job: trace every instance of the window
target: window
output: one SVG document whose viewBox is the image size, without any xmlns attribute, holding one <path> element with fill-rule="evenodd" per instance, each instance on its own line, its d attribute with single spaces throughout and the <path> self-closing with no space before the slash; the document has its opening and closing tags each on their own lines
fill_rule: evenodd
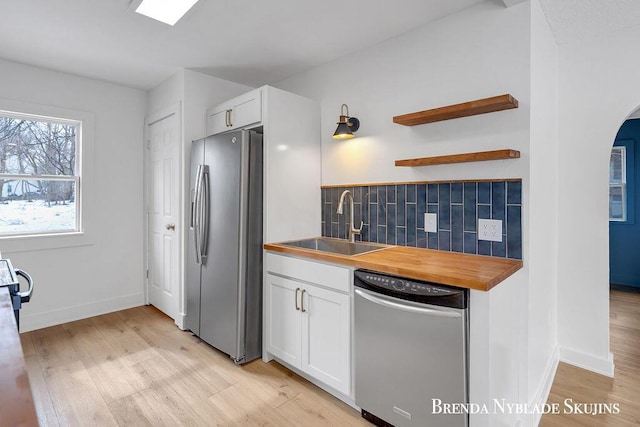
<svg viewBox="0 0 640 427">
<path fill-rule="evenodd" d="M 614 146 L 611 152 L 609 174 L 609 215 L 610 221 L 626 221 L 627 213 L 626 198 L 626 147 L 622 146 Z"/>
<path fill-rule="evenodd" d="M 636 165 L 635 144 L 634 139 L 616 139 L 611 152 L 609 175 L 609 217 L 612 224 L 623 225 L 631 225 L 635 224 L 635 208 L 636 204 L 635 197 L 635 169 Z"/>
<path fill-rule="evenodd" d="M 0 237 L 9 236 L 50 234 L 80 231 L 80 205 L 79 200 L 80 178 L 78 164 L 79 160 L 78 155 L 82 125 L 80 121 L 0 111 Z"/>
</svg>

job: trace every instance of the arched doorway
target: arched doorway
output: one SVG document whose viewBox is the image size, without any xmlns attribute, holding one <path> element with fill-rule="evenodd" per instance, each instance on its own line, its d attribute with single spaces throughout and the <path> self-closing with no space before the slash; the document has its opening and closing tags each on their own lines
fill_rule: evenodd
<svg viewBox="0 0 640 427">
<path fill-rule="evenodd" d="M 636 194 L 640 188 L 640 151 L 637 146 L 640 140 L 640 115 L 636 116 L 634 112 L 621 126 L 614 140 L 611 154 L 609 170 L 609 249 L 610 283 L 613 288 L 621 288 L 625 290 L 640 290 L 640 222 L 636 218 L 640 208 L 640 197 Z"/>
</svg>

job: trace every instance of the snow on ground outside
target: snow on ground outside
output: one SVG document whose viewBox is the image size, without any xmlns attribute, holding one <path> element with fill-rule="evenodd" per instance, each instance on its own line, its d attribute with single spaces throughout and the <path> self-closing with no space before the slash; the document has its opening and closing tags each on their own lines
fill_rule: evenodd
<svg viewBox="0 0 640 427">
<path fill-rule="evenodd" d="M 76 208 L 74 202 L 68 202 L 64 205 L 60 204 L 57 205 L 52 203 L 50 207 L 42 200 L 27 201 L 19 200 L 0 202 L 0 235 L 5 234 L 15 234 L 58 231 L 75 230 L 76 226 Z"/>
</svg>

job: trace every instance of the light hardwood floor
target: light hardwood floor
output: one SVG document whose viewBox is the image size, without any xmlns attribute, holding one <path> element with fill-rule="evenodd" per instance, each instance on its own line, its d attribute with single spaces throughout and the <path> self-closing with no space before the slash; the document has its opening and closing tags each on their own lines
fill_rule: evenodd
<svg viewBox="0 0 640 427">
<path fill-rule="evenodd" d="M 150 305 L 22 334 L 21 339 L 41 426 L 136 426 L 140 425 L 159 426 L 265 425 L 280 426 L 338 426 L 371 425 L 361 419 L 358 412 L 274 362 L 266 364 L 259 360 L 240 367 L 233 364 L 227 356 L 213 349 L 189 333 L 178 330 L 172 321 Z M 560 363 L 548 401 L 563 404 L 565 398 L 584 403 L 619 403 L 621 413 L 616 415 L 544 415 L 540 425 L 544 427 L 567 426 L 640 426 L 640 294 L 611 291 L 611 349 L 615 356 L 616 373 L 613 379 Z"/>
<path fill-rule="evenodd" d="M 215 350 L 188 332 L 179 331 L 169 318 L 151 306 L 146 306 L 118 312 L 22 334 L 22 343 L 39 419 L 41 426 L 211 426 L 215 425 L 326 426 L 369 425 L 357 411 L 274 362 L 266 364 L 258 360 L 242 366 L 235 366 L 227 356 Z"/>
<path fill-rule="evenodd" d="M 603 415 L 549 414 L 543 416 L 540 425 L 544 427 L 567 426 L 640 426 L 640 293 L 633 293 L 617 291 L 610 291 L 610 339 L 611 351 L 614 355 L 615 371 L 615 379 L 597 374 L 563 363 L 559 365 L 549 398 L 548 403 L 560 403 L 561 413 L 565 399 L 570 398 L 575 402 L 619 404 L 621 413 Z"/>
</svg>

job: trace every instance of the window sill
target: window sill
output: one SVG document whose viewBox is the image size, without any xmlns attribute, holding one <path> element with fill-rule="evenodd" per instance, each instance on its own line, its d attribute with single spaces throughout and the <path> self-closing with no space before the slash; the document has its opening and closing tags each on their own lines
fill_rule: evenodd
<svg viewBox="0 0 640 427">
<path fill-rule="evenodd" d="M 66 233 L 46 234 L 20 236 L 0 237 L 0 251 L 5 257 L 7 254 L 16 253 L 45 250 L 84 246 L 88 246 L 94 244 L 93 239 L 85 232 L 70 232 Z"/>
</svg>

